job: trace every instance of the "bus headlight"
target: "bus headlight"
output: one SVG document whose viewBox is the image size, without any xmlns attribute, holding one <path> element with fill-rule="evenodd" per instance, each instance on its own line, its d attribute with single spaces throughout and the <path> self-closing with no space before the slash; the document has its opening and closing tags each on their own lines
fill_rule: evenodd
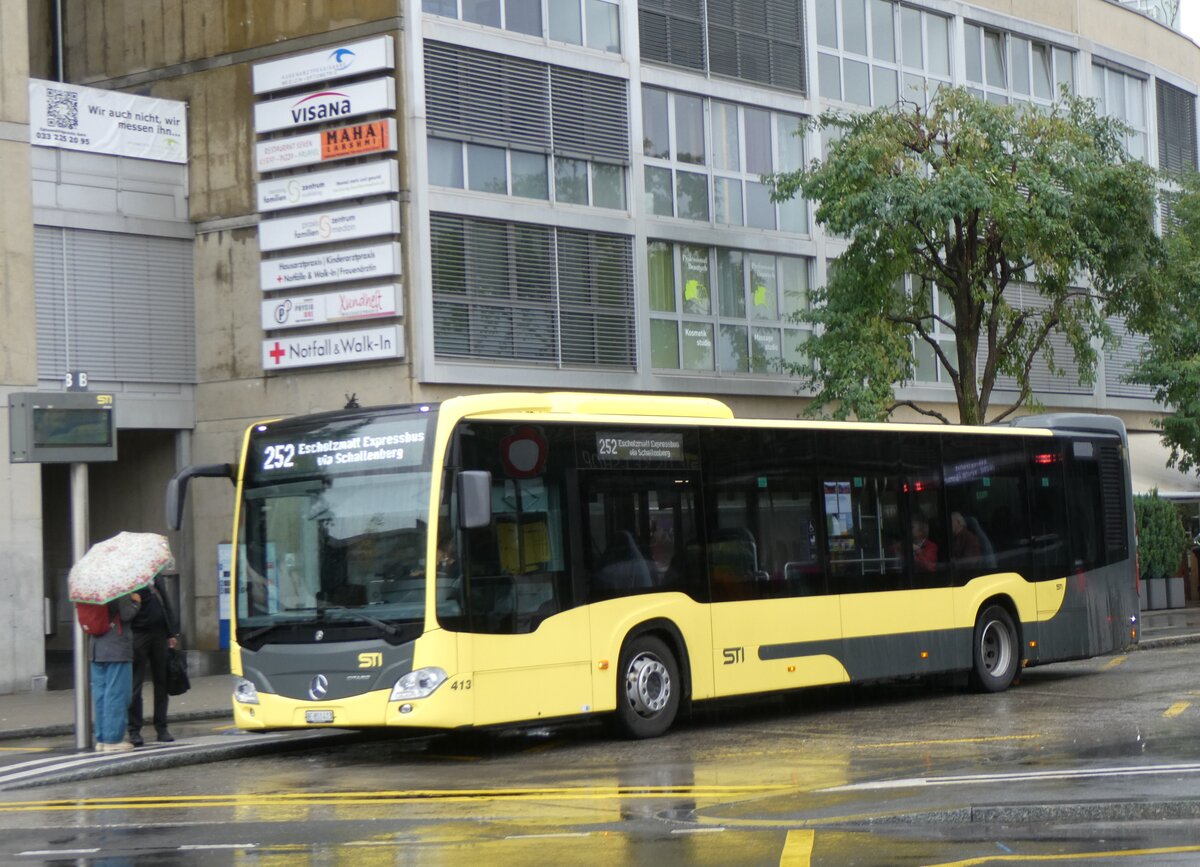
<svg viewBox="0 0 1200 867">
<path fill-rule="evenodd" d="M 233 695 L 235 700 L 239 703 L 256 705 L 260 703 L 257 689 L 253 682 L 244 678 L 238 678 L 235 684 Z"/>
<path fill-rule="evenodd" d="M 441 669 L 434 666 L 418 669 L 403 676 L 395 683 L 389 701 L 395 701 L 424 698 L 430 695 L 447 679 L 447 674 Z"/>
</svg>

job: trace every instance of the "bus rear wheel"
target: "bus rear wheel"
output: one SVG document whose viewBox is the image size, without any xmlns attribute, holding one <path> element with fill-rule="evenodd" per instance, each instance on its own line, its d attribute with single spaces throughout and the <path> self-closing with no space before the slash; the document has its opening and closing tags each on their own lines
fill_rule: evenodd
<svg viewBox="0 0 1200 867">
<path fill-rule="evenodd" d="M 1016 628 L 1007 610 L 1000 605 L 991 605 L 983 610 L 975 624 L 973 646 L 973 683 L 980 691 L 993 692 L 1003 691 L 1010 686 L 1016 675 L 1020 659 L 1020 651 Z"/>
<path fill-rule="evenodd" d="M 617 704 L 616 719 L 618 730 L 627 737 L 638 739 L 656 737 L 664 733 L 673 723 L 679 707 L 681 682 L 677 663 L 673 653 L 661 639 L 645 634 L 629 641 L 621 652 L 617 690 Z"/>
</svg>

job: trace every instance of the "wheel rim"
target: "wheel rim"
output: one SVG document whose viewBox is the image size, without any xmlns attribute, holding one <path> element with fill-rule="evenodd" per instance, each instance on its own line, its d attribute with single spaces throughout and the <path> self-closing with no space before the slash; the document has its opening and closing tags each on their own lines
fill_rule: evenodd
<svg viewBox="0 0 1200 867">
<path fill-rule="evenodd" d="M 1008 629 L 1000 621 L 994 620 L 987 623 L 982 632 L 980 640 L 980 656 L 984 667 L 988 673 L 995 677 L 1002 677 L 1010 666 L 1013 654 L 1012 637 Z"/>
<path fill-rule="evenodd" d="M 630 663 L 625 676 L 627 698 L 634 711 L 641 717 L 648 718 L 655 716 L 665 708 L 670 698 L 672 685 L 669 671 L 660 659 L 650 652 L 639 653 Z"/>
</svg>

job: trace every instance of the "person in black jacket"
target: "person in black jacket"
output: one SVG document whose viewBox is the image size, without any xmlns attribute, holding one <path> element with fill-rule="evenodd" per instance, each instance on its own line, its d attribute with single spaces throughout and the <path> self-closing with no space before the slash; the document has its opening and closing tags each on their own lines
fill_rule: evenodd
<svg viewBox="0 0 1200 867">
<path fill-rule="evenodd" d="M 178 647 L 179 621 L 170 604 L 161 575 L 142 591 L 142 605 L 130 624 L 133 634 L 133 665 L 132 692 L 128 715 L 129 741 L 135 746 L 142 746 L 144 742 L 141 731 L 144 722 L 143 709 L 143 688 L 148 668 L 152 679 L 154 696 L 153 721 L 159 742 L 170 742 L 174 740 L 167 727 L 168 700 L 167 683 L 167 666 L 168 650 Z"/>
</svg>

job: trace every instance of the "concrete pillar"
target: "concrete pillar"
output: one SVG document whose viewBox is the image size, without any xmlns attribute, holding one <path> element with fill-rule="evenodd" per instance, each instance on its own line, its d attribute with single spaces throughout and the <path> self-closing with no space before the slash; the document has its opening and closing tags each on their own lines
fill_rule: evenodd
<svg viewBox="0 0 1200 867">
<path fill-rule="evenodd" d="M 5 178 L 5 200 L 0 212 L 0 565 L 0 694 L 26 691 L 44 683 L 44 592 L 42 560 L 41 476 L 39 465 L 9 463 L 8 394 L 37 389 L 35 304 L 34 300 L 32 191 L 28 115 L 28 80 L 29 70 L 27 13 L 25 0 L 0 0 L 0 177 Z"/>
</svg>

